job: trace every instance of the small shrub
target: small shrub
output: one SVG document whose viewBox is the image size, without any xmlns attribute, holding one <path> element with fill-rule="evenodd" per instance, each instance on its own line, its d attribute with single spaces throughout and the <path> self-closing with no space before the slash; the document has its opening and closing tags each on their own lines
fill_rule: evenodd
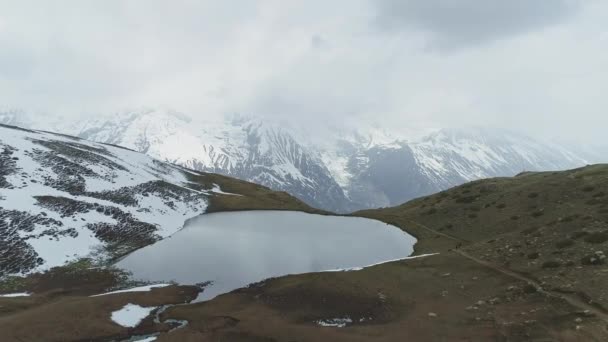
<svg viewBox="0 0 608 342">
<path fill-rule="evenodd" d="M 461 197 L 459 196 L 456 200 L 457 203 L 471 203 L 475 201 L 478 197 L 476 196 L 469 196 Z"/>
<path fill-rule="evenodd" d="M 605 196 L 605 193 L 604 192 L 600 192 L 595 194 L 592 196 L 596 198 Z"/>
<path fill-rule="evenodd" d="M 536 252 L 531 252 L 533 253 L 529 253 L 527 256 L 528 259 L 538 259 L 540 257 L 540 253 Z"/>
<path fill-rule="evenodd" d="M 505 203 L 501 203 L 496 206 L 498 209 L 502 209 L 506 208 L 506 204 Z"/>
<path fill-rule="evenodd" d="M 522 234 L 524 235 L 528 235 L 535 232 L 540 228 L 538 227 L 529 227 L 531 228 L 527 228 L 521 231 Z"/>
<path fill-rule="evenodd" d="M 518 215 L 514 215 L 509 218 L 512 220 L 518 220 L 520 217 Z"/>
<path fill-rule="evenodd" d="M 526 294 L 530 294 L 535 293 L 537 292 L 537 288 L 533 285 L 531 284 L 527 284 L 522 288 L 522 292 Z"/>
<path fill-rule="evenodd" d="M 584 265 L 601 265 L 605 264 L 605 258 L 603 258 L 599 255 L 595 254 L 589 254 L 591 255 L 587 255 L 582 258 L 581 259 L 581 264 Z"/>
<path fill-rule="evenodd" d="M 588 200 L 584 203 L 587 205 L 595 205 L 602 204 L 602 201 L 596 198 L 593 198 Z"/>
<path fill-rule="evenodd" d="M 561 264 L 559 261 L 553 260 L 549 260 L 551 261 L 546 261 L 540 266 L 543 268 L 557 268 L 561 266 Z"/>
<path fill-rule="evenodd" d="M 581 216 L 578 214 L 574 214 L 576 215 L 572 215 L 564 217 L 561 221 L 564 222 L 570 222 L 574 221 L 574 220 L 579 218 Z"/>
<path fill-rule="evenodd" d="M 574 240 L 570 239 L 564 239 L 555 243 L 555 246 L 560 249 L 561 249 L 573 246 L 574 244 Z"/>
<path fill-rule="evenodd" d="M 586 186 L 582 188 L 582 191 L 586 192 L 590 192 L 594 190 L 594 187 L 592 186 Z"/>
<path fill-rule="evenodd" d="M 478 215 L 474 213 L 472 213 L 468 215 L 468 218 L 473 219 L 478 217 Z"/>
<path fill-rule="evenodd" d="M 608 233 L 604 232 L 594 232 L 587 235 L 584 240 L 586 242 L 596 244 L 602 243 L 608 241 Z"/>
<path fill-rule="evenodd" d="M 571 234 L 570 237 L 572 239 L 578 239 L 589 234 L 588 232 L 584 231 L 579 231 Z"/>
<path fill-rule="evenodd" d="M 538 211 L 534 211 L 531 215 L 532 217 L 536 218 L 544 215 L 544 211 L 542 210 L 536 210 Z"/>
<path fill-rule="evenodd" d="M 538 197 L 538 193 L 534 192 L 529 194 L 528 195 L 529 198 L 534 198 Z"/>
<path fill-rule="evenodd" d="M 432 208 L 428 210 L 427 213 L 429 215 L 435 214 L 437 211 L 437 209 L 436 208 Z"/>
</svg>

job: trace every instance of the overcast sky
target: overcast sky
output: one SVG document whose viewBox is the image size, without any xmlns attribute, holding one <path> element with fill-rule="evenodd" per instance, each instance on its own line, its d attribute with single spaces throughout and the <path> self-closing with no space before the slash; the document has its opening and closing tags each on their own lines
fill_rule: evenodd
<svg viewBox="0 0 608 342">
<path fill-rule="evenodd" d="M 202 118 L 237 112 L 311 122 L 327 119 L 334 121 L 374 121 L 389 127 L 479 125 L 517 128 L 540 135 L 599 143 L 608 127 L 608 23 L 608 0 L 424 0 L 190 1 L 186 0 L 0 1 L 0 106 L 48 114 L 95 115 L 136 107 L 168 107 Z"/>
</svg>

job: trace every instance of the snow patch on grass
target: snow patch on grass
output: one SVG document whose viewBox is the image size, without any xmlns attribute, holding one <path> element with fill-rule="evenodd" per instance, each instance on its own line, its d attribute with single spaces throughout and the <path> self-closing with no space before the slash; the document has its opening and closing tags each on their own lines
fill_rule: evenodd
<svg viewBox="0 0 608 342">
<path fill-rule="evenodd" d="M 347 268 L 332 269 L 323 271 L 324 272 L 340 272 L 355 271 L 359 271 L 369 267 L 375 266 L 391 262 L 408 260 L 410 259 L 414 259 L 431 256 L 439 254 L 440 253 L 432 253 L 428 254 L 422 254 L 420 255 L 401 258 L 388 260 L 368 265 L 364 266 L 357 267 Z"/>
<path fill-rule="evenodd" d="M 148 285 L 142 286 L 126 289 L 114 291 L 96 295 L 90 296 L 91 297 L 95 297 L 109 295 L 121 293 L 134 292 L 148 292 L 155 288 L 160 288 L 170 286 L 173 284 L 154 284 L 152 285 Z"/>
<path fill-rule="evenodd" d="M 0 297 L 10 298 L 19 297 L 27 297 L 31 295 L 30 293 L 23 292 L 21 293 L 16 293 L 4 294 L 0 294 Z"/>
<path fill-rule="evenodd" d="M 352 324 L 352 319 L 347 317 L 343 318 L 337 318 L 320 320 L 316 321 L 317 324 L 324 327 L 334 327 L 341 328 L 345 327 L 349 324 Z"/>
<path fill-rule="evenodd" d="M 234 193 L 226 192 L 222 191 L 220 186 L 219 185 L 214 183 L 211 192 L 219 194 L 229 195 L 238 196 L 242 196 L 242 195 Z"/>
<path fill-rule="evenodd" d="M 112 312 L 111 317 L 112 321 L 124 327 L 135 327 L 144 319 L 149 316 L 152 311 L 156 309 L 156 307 L 141 307 L 141 306 L 129 303 L 125 305 L 122 309 Z"/>
</svg>

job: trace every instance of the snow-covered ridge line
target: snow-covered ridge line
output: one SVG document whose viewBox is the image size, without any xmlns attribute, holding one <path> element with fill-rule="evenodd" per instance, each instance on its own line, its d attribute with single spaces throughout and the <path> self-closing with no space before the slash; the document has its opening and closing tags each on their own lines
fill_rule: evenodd
<svg viewBox="0 0 608 342">
<path fill-rule="evenodd" d="M 0 254 L 0 276 L 7 274 L 22 274 L 44 270 L 86 257 L 105 258 L 120 255 L 168 236 L 181 229 L 186 220 L 203 213 L 207 206 L 208 193 L 191 189 L 187 176 L 181 167 L 161 162 L 147 155 L 124 148 L 89 141 L 64 135 L 0 125 Z"/>
<path fill-rule="evenodd" d="M 95 141 L 125 146 L 159 159 L 195 170 L 218 173 L 260 184 L 275 190 L 285 191 L 314 207 L 337 212 L 344 212 L 397 205 L 414 198 L 426 195 L 481 178 L 501 176 L 513 176 L 523 171 L 560 170 L 578 167 L 591 163 L 607 161 L 606 150 L 586 149 L 570 145 L 566 148 L 515 132 L 499 129 L 472 127 L 456 129 L 418 129 L 403 127 L 389 129 L 375 125 L 347 125 L 340 127 L 317 127 L 313 130 L 256 117 L 239 117 L 204 121 L 190 120 L 188 116 L 169 110 L 147 109 L 139 111 L 129 111 L 98 119 L 46 124 L 54 130 Z M 0 113 L 0 121 L 34 127 L 21 112 Z"/>
</svg>

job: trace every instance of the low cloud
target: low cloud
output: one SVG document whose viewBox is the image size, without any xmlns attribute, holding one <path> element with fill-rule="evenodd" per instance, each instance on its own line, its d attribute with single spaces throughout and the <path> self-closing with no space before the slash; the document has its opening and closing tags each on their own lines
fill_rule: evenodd
<svg viewBox="0 0 608 342">
<path fill-rule="evenodd" d="M 581 8 L 581 3 L 576 0 L 462 0 L 455 1 L 451 0 L 374 0 L 377 12 L 376 24 L 383 29 L 396 32 L 415 30 L 427 35 L 431 47 L 442 49 L 453 49 L 478 45 L 506 38 L 560 23 L 575 14 Z"/>
<path fill-rule="evenodd" d="M 0 108 L 17 108 L 40 114 L 39 121 L 54 114 L 79 118 L 123 111 L 128 108 L 172 108 L 200 120 L 233 114 L 269 116 L 315 128 L 328 121 L 337 125 L 368 121 L 399 130 L 417 126 L 487 125 L 514 128 L 532 134 L 595 141 L 602 139 L 608 122 L 608 97 L 604 96 L 608 65 L 605 19 L 608 15 L 607 1 L 527 0 L 374 0 L 296 1 L 264 0 L 218 1 L 110 0 L 91 2 L 68 0 L 48 2 L 30 0 L 0 1 Z"/>
</svg>

